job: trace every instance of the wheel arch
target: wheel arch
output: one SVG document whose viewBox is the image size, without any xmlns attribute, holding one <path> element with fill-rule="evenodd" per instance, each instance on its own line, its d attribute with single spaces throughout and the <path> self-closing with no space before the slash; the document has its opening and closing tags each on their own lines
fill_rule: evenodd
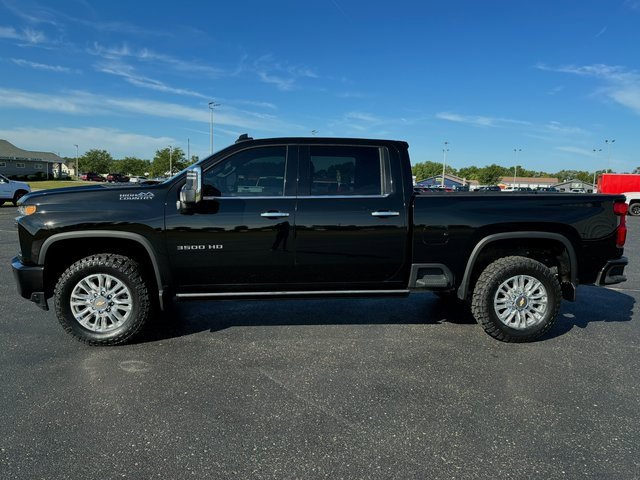
<svg viewBox="0 0 640 480">
<path fill-rule="evenodd" d="M 577 284 L 578 261 L 574 247 L 569 238 L 561 234 L 551 232 L 529 231 L 522 231 L 520 232 L 508 232 L 489 235 L 481 239 L 473 249 L 467 262 L 463 277 L 457 291 L 458 298 L 463 299 L 468 297 L 472 280 L 478 276 L 477 267 L 482 254 L 487 252 L 489 248 L 514 240 L 526 241 L 542 241 L 561 246 L 566 255 L 569 269 L 568 278 L 571 286 L 570 291 L 563 291 L 563 296 L 568 299 L 573 300 L 575 297 L 575 291 Z M 509 256 L 509 252 L 501 256 Z M 505 249 L 505 253 L 509 251 L 509 249 Z"/>
<path fill-rule="evenodd" d="M 636 198 L 631 198 L 633 199 L 628 200 L 629 206 L 629 214 L 632 216 L 639 216 L 640 214 L 640 199 Z"/>
<path fill-rule="evenodd" d="M 50 267 L 44 270 L 50 272 L 45 277 L 45 291 L 51 292 L 56 277 L 67 267 L 77 260 L 90 254 L 107 253 L 129 254 L 138 260 L 149 261 L 141 264 L 154 280 L 156 285 L 161 309 L 163 309 L 165 286 L 168 279 L 159 262 L 154 248 L 150 241 L 144 236 L 131 232 L 99 231 L 66 232 L 53 235 L 45 240 L 41 248 L 38 258 L 38 264 Z M 98 242 L 87 246 L 87 238 Z M 68 250 L 77 247 L 77 250 L 69 254 Z M 57 254 L 65 252 L 63 259 Z"/>
</svg>

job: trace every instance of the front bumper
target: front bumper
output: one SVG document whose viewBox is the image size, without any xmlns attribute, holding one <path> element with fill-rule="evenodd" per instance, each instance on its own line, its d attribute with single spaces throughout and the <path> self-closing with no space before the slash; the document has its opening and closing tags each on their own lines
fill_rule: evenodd
<svg viewBox="0 0 640 480">
<path fill-rule="evenodd" d="M 626 281 L 626 277 L 624 274 L 624 268 L 628 263 L 628 259 L 624 256 L 619 259 L 613 260 L 609 260 L 599 273 L 596 280 L 596 285 L 601 286 L 612 285 Z"/>
<path fill-rule="evenodd" d="M 13 273 L 17 286 L 18 292 L 21 296 L 34 302 L 44 310 L 49 310 L 44 290 L 44 266 L 29 266 L 22 263 L 17 256 L 12 261 L 12 267 Z"/>
</svg>

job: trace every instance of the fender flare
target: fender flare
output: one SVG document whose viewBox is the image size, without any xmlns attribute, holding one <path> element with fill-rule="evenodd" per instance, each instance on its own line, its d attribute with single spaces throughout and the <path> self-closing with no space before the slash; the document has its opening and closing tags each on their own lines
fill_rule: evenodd
<svg viewBox="0 0 640 480">
<path fill-rule="evenodd" d="M 525 231 L 521 232 L 515 232 L 492 234 L 481 239 L 474 248 L 467 263 L 461 283 L 457 291 L 457 297 L 464 300 L 467 296 L 472 273 L 476 262 L 480 254 L 485 247 L 493 242 L 508 239 L 546 239 L 556 241 L 562 243 L 568 253 L 570 265 L 570 270 L 571 284 L 575 287 L 577 284 L 577 257 L 573 246 L 569 239 L 565 236 L 557 233 L 533 231 Z"/>
<path fill-rule="evenodd" d="M 114 238 L 131 240 L 143 246 L 149 256 L 153 269 L 159 296 L 161 309 L 164 309 L 164 291 L 161 270 L 154 248 L 148 239 L 142 235 L 130 232 L 95 230 L 84 231 L 68 232 L 55 234 L 45 240 L 39 252 L 38 261 L 38 265 L 44 265 L 48 249 L 54 244 L 60 241 L 71 239 L 86 238 Z"/>
</svg>

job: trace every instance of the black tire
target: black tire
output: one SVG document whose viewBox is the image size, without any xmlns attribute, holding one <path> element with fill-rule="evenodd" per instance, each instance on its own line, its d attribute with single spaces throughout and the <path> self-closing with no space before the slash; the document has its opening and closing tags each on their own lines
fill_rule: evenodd
<svg viewBox="0 0 640 480">
<path fill-rule="evenodd" d="M 561 290 L 558 280 L 551 270 L 540 262 L 525 257 L 512 256 L 499 259 L 487 266 L 478 279 L 474 288 L 471 307 L 473 315 L 488 335 L 505 342 L 528 342 L 537 339 L 551 328 L 557 316 L 561 300 Z M 536 287 L 532 291 L 524 292 L 515 282 L 519 279 L 523 279 L 527 288 Z"/>
<path fill-rule="evenodd" d="M 629 207 L 629 214 L 632 216 L 639 216 L 640 214 L 640 202 L 633 202 Z"/>
<path fill-rule="evenodd" d="M 0 200 L 0 207 L 4 205 L 5 201 L 4 200 Z"/>
<path fill-rule="evenodd" d="M 78 340 L 91 345 L 117 345 L 127 343 L 136 337 L 151 318 L 154 307 L 150 293 L 152 289 L 144 276 L 138 263 L 130 258 L 120 255 L 106 253 L 89 256 L 74 263 L 60 276 L 54 291 L 54 304 L 57 317 L 64 329 Z M 85 296 L 89 299 L 77 302 L 72 306 L 71 297 L 74 292 L 79 295 Z M 96 286 L 95 282 L 103 278 L 103 287 Z M 87 284 L 97 288 L 91 295 Z M 113 296 L 109 296 L 110 290 L 120 289 Z M 85 321 L 81 324 L 80 317 L 84 316 Z M 123 315 L 124 319 L 119 321 L 118 317 Z M 80 294 L 87 291 L 87 295 Z M 99 295 L 96 299 L 95 292 Z"/>
<path fill-rule="evenodd" d="M 16 206 L 20 198 L 21 198 L 28 193 L 27 191 L 23 190 L 20 190 L 16 191 L 12 200 L 13 205 Z"/>
</svg>

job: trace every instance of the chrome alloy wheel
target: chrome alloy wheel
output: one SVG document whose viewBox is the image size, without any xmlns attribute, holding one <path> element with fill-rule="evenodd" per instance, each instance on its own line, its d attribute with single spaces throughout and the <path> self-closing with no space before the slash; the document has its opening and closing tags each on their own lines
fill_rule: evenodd
<svg viewBox="0 0 640 480">
<path fill-rule="evenodd" d="M 494 297 L 494 310 L 499 320 L 508 327 L 518 330 L 529 328 L 542 322 L 548 309 L 548 297 L 546 288 L 538 279 L 527 275 L 516 275 L 503 282 L 498 288 Z"/>
<path fill-rule="evenodd" d="M 111 275 L 99 273 L 86 276 L 78 282 L 71 292 L 70 305 L 73 316 L 84 328 L 97 333 L 105 333 L 110 332 L 120 327 L 129 319 L 133 306 L 131 291 L 122 281 Z"/>
</svg>

